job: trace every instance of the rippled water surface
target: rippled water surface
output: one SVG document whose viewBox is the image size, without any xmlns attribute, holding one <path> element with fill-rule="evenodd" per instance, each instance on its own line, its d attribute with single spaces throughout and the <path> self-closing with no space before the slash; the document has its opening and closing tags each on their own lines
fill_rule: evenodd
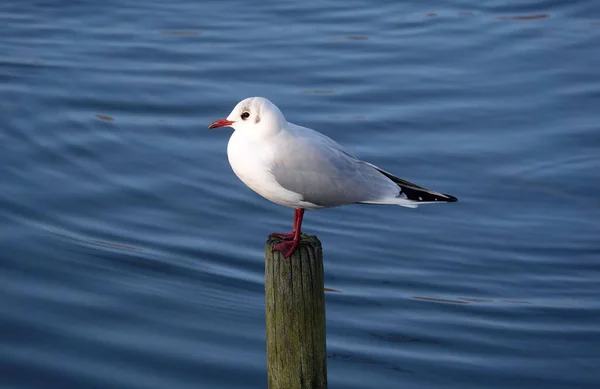
<svg viewBox="0 0 600 389">
<path fill-rule="evenodd" d="M 419 184 L 457 196 L 460 202 L 413 209 L 359 205 L 306 213 L 304 231 L 319 236 L 325 248 L 325 286 L 338 292 L 327 292 L 328 367 L 330 388 L 598 388 L 600 359 L 600 8 L 595 1 L 474 1 L 442 2 L 350 1 L 276 2 L 218 1 L 23 1 L 0 3 L 0 384 L 1 388 L 266 388 L 263 248 L 267 233 L 291 228 L 292 211 L 262 199 L 236 179 L 226 159 L 226 145 L 231 129 L 207 132 L 207 124 L 228 114 L 237 101 L 252 95 L 266 96 L 279 106 L 289 121 L 326 132 L 360 157 Z"/>
</svg>

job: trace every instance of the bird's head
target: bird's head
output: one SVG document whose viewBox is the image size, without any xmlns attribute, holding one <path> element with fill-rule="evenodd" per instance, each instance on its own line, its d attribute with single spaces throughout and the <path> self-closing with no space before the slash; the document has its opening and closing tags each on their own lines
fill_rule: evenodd
<svg viewBox="0 0 600 389">
<path fill-rule="evenodd" d="M 242 132 L 246 135 L 256 137 L 273 135 L 285 127 L 287 122 L 278 107 L 265 98 L 259 97 L 251 97 L 240 101 L 226 118 L 215 121 L 208 127 L 211 129 L 228 126 L 233 128 L 237 131 Z"/>
</svg>

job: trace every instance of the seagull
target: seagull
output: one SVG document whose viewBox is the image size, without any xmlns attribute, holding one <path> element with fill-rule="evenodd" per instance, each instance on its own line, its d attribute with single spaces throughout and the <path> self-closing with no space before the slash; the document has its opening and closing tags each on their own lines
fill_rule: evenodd
<svg viewBox="0 0 600 389">
<path fill-rule="evenodd" d="M 233 171 L 242 182 L 263 197 L 275 203 L 295 209 L 292 233 L 273 233 L 269 235 L 283 240 L 273 247 L 273 251 L 278 251 L 286 258 L 290 257 L 299 245 L 304 211 L 354 204 L 386 204 L 414 208 L 422 204 L 456 202 L 457 198 L 448 194 L 438 193 L 402 179 L 372 164 L 359 159 L 330 138 L 314 130 L 288 122 L 278 107 L 264 97 L 249 97 L 239 102 L 226 118 L 214 121 L 208 128 L 232 127 L 234 131 L 229 140 L 227 148 L 228 159 Z"/>
</svg>

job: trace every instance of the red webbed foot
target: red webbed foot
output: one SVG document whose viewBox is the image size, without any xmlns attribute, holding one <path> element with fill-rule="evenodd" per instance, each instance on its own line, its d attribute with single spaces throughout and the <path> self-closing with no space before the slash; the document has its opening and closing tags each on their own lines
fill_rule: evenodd
<svg viewBox="0 0 600 389">
<path fill-rule="evenodd" d="M 290 240 L 294 238 L 295 232 L 291 232 L 289 233 L 271 233 L 269 236 L 273 238 L 279 238 L 285 240 Z"/>
<path fill-rule="evenodd" d="M 282 253 L 285 258 L 289 258 L 294 252 L 298 246 L 300 241 L 300 239 L 294 239 L 292 240 L 288 240 L 281 242 L 277 244 L 273 247 L 273 251 L 277 251 L 281 253 Z"/>
<path fill-rule="evenodd" d="M 284 258 L 289 258 L 294 252 L 298 246 L 301 239 L 301 228 L 304 211 L 304 209 L 294 209 L 294 227 L 292 233 L 274 233 L 270 234 L 270 237 L 274 237 L 282 239 L 283 241 L 278 243 L 273 247 L 272 251 L 277 251 L 283 254 Z"/>
</svg>

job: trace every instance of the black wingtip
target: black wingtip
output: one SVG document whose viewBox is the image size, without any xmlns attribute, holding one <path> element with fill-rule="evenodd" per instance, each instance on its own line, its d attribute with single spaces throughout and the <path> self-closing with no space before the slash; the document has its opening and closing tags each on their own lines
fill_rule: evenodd
<svg viewBox="0 0 600 389">
<path fill-rule="evenodd" d="M 408 199 L 417 202 L 458 202 L 457 198 L 449 194 L 437 193 L 415 184 L 397 177 L 388 172 L 373 166 L 378 171 L 398 185 L 401 189 L 401 193 Z"/>
<path fill-rule="evenodd" d="M 446 201 L 449 202 L 457 202 L 458 200 L 457 198 L 451 195 L 443 193 L 445 194 L 442 194 L 448 198 Z"/>
</svg>

